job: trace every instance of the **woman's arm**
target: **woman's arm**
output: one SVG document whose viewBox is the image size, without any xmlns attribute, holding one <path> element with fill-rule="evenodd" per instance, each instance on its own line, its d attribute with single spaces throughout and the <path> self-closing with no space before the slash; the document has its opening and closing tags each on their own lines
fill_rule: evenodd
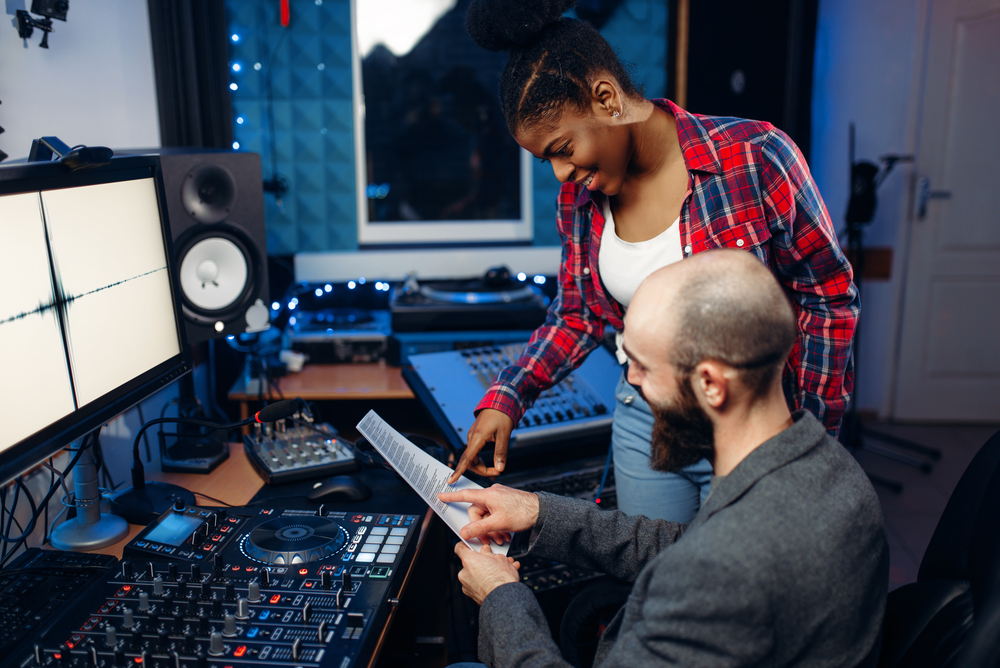
<svg viewBox="0 0 1000 668">
<path fill-rule="evenodd" d="M 775 129 L 761 147 L 764 164 L 761 182 L 764 205 L 772 235 L 773 269 L 796 308 L 800 337 L 790 361 L 795 372 L 798 388 L 797 405 L 809 410 L 823 422 L 828 432 L 836 436 L 853 388 L 853 339 L 860 309 L 859 295 L 853 280 L 853 270 L 841 248 L 828 213 L 803 156 L 795 144 L 780 130 Z"/>
</svg>

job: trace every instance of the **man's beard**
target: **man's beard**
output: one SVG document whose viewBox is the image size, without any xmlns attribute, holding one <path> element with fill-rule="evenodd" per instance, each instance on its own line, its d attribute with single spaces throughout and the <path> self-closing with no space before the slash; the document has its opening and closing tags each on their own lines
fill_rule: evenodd
<svg viewBox="0 0 1000 668">
<path fill-rule="evenodd" d="M 714 462 L 714 429 L 710 418 L 699 404 L 691 387 L 689 374 L 677 377 L 678 397 L 672 404 L 660 406 L 649 404 L 654 416 L 650 460 L 650 467 L 654 470 L 665 472 L 675 472 L 694 464 L 704 458 L 710 462 Z"/>
</svg>

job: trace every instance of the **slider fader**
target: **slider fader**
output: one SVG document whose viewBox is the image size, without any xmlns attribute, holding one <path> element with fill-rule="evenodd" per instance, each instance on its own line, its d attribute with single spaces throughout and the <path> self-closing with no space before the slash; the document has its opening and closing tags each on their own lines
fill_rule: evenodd
<svg viewBox="0 0 1000 668">
<path fill-rule="evenodd" d="M 13 666 L 42 666 L 195 668 L 209 666 L 315 666 L 323 668 L 347 668 L 371 654 L 391 606 L 396 603 L 415 550 L 420 516 L 369 512 L 332 512 L 261 508 L 178 507 L 161 515 L 125 547 L 123 560 L 76 598 L 63 614 L 16 650 Z"/>
</svg>

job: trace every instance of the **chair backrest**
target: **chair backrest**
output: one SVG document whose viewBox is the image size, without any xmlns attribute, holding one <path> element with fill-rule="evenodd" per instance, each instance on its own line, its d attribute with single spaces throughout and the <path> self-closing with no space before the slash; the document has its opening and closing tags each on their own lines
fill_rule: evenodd
<svg viewBox="0 0 1000 668">
<path fill-rule="evenodd" d="M 948 501 L 921 562 L 918 573 L 918 581 L 941 579 L 969 581 L 973 579 L 970 570 L 970 556 L 985 559 L 985 555 L 975 556 L 984 548 L 991 557 L 995 554 L 996 541 L 1000 540 L 1000 522 L 996 521 L 997 515 L 992 514 L 992 523 L 985 504 L 991 508 L 998 508 L 1000 503 L 1000 431 L 985 443 L 967 467 Z M 974 540 L 977 547 L 973 549 Z"/>
</svg>

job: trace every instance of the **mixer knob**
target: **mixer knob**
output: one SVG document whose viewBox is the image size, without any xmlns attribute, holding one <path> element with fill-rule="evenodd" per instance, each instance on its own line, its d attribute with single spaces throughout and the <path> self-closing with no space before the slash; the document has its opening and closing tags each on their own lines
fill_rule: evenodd
<svg viewBox="0 0 1000 668">
<path fill-rule="evenodd" d="M 142 646 L 143 640 L 143 636 L 141 630 L 137 627 L 133 627 L 131 630 L 132 642 L 132 646 L 137 649 Z"/>
<path fill-rule="evenodd" d="M 202 583 L 201 590 L 201 598 L 204 600 L 210 600 L 212 597 L 212 588 L 210 582 L 206 581 Z"/>
<path fill-rule="evenodd" d="M 141 592 L 139 595 L 139 604 L 138 609 L 143 612 L 148 611 L 150 607 L 149 604 L 149 595 L 145 592 Z"/>
<path fill-rule="evenodd" d="M 352 586 L 352 577 L 348 569 L 345 567 L 343 574 L 343 589 L 350 591 Z"/>
<path fill-rule="evenodd" d="M 230 601 L 234 600 L 236 598 L 235 593 L 235 585 L 231 582 L 227 582 L 225 589 L 225 600 Z"/>
<path fill-rule="evenodd" d="M 321 504 L 318 509 L 317 512 L 317 516 L 320 517 L 324 517 L 325 515 L 325 504 Z"/>
<path fill-rule="evenodd" d="M 208 653 L 212 656 L 220 656 L 224 654 L 223 636 L 217 632 L 212 632 L 210 636 L 210 645 Z"/>
<path fill-rule="evenodd" d="M 173 510 L 177 512 L 181 512 L 185 510 L 185 501 L 181 498 L 175 498 L 173 506 Z"/>
<path fill-rule="evenodd" d="M 253 603 L 257 603 L 261 600 L 260 591 L 260 586 L 257 580 L 254 580 L 249 583 L 248 588 L 248 600 Z"/>
<path fill-rule="evenodd" d="M 192 564 L 190 572 L 192 582 L 197 582 L 201 580 L 201 574 L 202 576 L 200 565 L 196 564 Z"/>
<path fill-rule="evenodd" d="M 44 658 L 44 651 L 40 645 L 36 643 L 33 648 L 34 657 L 35 661 L 38 666 L 42 666 Z"/>
<path fill-rule="evenodd" d="M 118 668 L 123 668 L 126 664 L 125 659 L 125 655 L 124 651 L 120 648 L 116 648 L 114 651 L 114 665 Z"/>
<path fill-rule="evenodd" d="M 188 609 L 187 614 L 190 616 L 196 616 L 198 613 L 198 603 L 196 599 L 193 598 L 188 600 Z"/>
<path fill-rule="evenodd" d="M 175 613 L 173 619 L 175 623 L 173 625 L 176 633 L 181 633 L 184 629 L 184 616 L 180 613 Z"/>
<path fill-rule="evenodd" d="M 260 578 L 262 586 L 267 587 L 271 586 L 271 582 L 270 571 L 264 567 L 261 572 L 261 576 Z"/>
<path fill-rule="evenodd" d="M 117 644 L 117 635 L 115 627 L 112 625 L 108 625 L 106 628 L 106 636 L 105 645 L 108 647 L 115 647 Z"/>
<path fill-rule="evenodd" d="M 170 664 L 172 668 L 182 668 L 182 666 L 179 654 L 175 651 L 171 651 L 170 656 L 171 660 Z"/>
<path fill-rule="evenodd" d="M 163 579 L 161 576 L 156 576 L 153 580 L 153 591 L 154 595 L 158 596 L 162 596 L 164 592 Z"/>
<path fill-rule="evenodd" d="M 236 618 L 241 620 L 245 620 L 249 618 L 249 603 L 246 598 L 240 597 L 237 603 L 237 607 Z"/>
<path fill-rule="evenodd" d="M 343 609 L 343 589 L 338 589 L 335 594 L 335 608 L 339 609 Z"/>
<path fill-rule="evenodd" d="M 215 514 L 217 515 L 219 522 L 223 521 L 224 520 L 228 517 L 228 512 L 224 509 L 219 509 L 221 510 L 217 510 Z"/>
<path fill-rule="evenodd" d="M 88 665 L 92 668 L 99 668 L 99 661 L 96 647 L 92 645 L 87 648 Z"/>
<path fill-rule="evenodd" d="M 221 553 L 216 553 L 213 558 L 213 570 L 218 572 L 223 571 L 225 566 L 223 557 Z"/>
<path fill-rule="evenodd" d="M 177 577 L 177 598 L 186 598 L 188 594 L 188 587 L 187 580 L 182 576 Z"/>
<path fill-rule="evenodd" d="M 301 638 L 296 638 L 293 643 L 291 648 L 293 661 L 298 661 L 300 657 L 301 653 L 301 647 L 302 643 Z"/>
<path fill-rule="evenodd" d="M 320 575 L 321 581 L 321 588 L 324 590 L 330 590 L 332 585 L 331 580 L 331 575 L 329 571 L 323 570 Z"/>
<path fill-rule="evenodd" d="M 169 646 L 169 632 L 165 629 L 160 629 L 157 635 L 157 640 L 160 651 L 166 651 Z"/>
<path fill-rule="evenodd" d="M 347 626 L 350 628 L 363 628 L 364 624 L 363 613 L 348 613 L 347 618 Z"/>
<path fill-rule="evenodd" d="M 172 562 L 168 564 L 168 578 L 172 581 L 176 581 L 178 577 L 178 567 L 176 563 Z"/>
<path fill-rule="evenodd" d="M 196 659 L 196 664 L 197 668 L 208 668 L 208 661 L 206 655 L 199 649 L 195 655 Z"/>
<path fill-rule="evenodd" d="M 307 602 L 303 605 L 302 614 L 304 623 L 308 623 L 311 617 L 312 609 L 311 603 Z"/>
<path fill-rule="evenodd" d="M 217 527 L 218 523 L 218 519 L 217 514 L 213 513 L 208 516 L 208 524 L 212 528 Z"/>
<path fill-rule="evenodd" d="M 146 666 L 152 665 L 151 657 L 148 651 L 143 650 L 138 661 L 139 665 Z"/>
<path fill-rule="evenodd" d="M 223 618 L 223 605 L 221 599 L 215 599 L 212 603 L 212 616 L 215 618 Z"/>
<path fill-rule="evenodd" d="M 185 653 L 189 654 L 194 653 L 197 647 L 195 635 L 189 631 L 184 634 L 184 647 Z"/>
<path fill-rule="evenodd" d="M 131 580 L 133 576 L 133 566 L 131 562 L 126 560 L 121 563 L 121 570 L 122 578 L 126 580 Z"/>
<path fill-rule="evenodd" d="M 72 660 L 69 648 L 65 644 L 61 644 L 59 647 L 58 652 L 60 664 L 64 666 L 69 666 Z"/>
<path fill-rule="evenodd" d="M 152 580 L 155 576 L 154 564 L 151 562 L 147 562 L 146 574 L 148 579 Z"/>
<path fill-rule="evenodd" d="M 227 637 L 234 637 L 237 633 L 237 629 L 235 617 L 231 614 L 227 613 L 224 619 L 224 627 L 223 634 Z"/>
<path fill-rule="evenodd" d="M 159 625 L 159 616 L 151 612 L 148 617 L 148 626 L 151 631 L 154 631 Z"/>
<path fill-rule="evenodd" d="M 134 620 L 133 612 L 130 608 L 126 607 L 123 610 L 123 628 L 133 628 L 135 623 Z"/>
<path fill-rule="evenodd" d="M 200 532 L 196 531 L 197 532 L 193 533 L 190 540 L 191 540 L 192 545 L 196 547 L 201 546 L 204 541 L 204 536 Z"/>
<path fill-rule="evenodd" d="M 327 633 L 328 626 L 327 621 L 323 620 L 319 624 L 317 632 L 318 640 L 321 644 L 324 643 L 324 639 Z"/>
<path fill-rule="evenodd" d="M 210 632 L 210 627 L 209 620 L 208 616 L 203 613 L 199 615 L 199 630 L 198 628 L 199 635 L 207 636 Z"/>
</svg>

